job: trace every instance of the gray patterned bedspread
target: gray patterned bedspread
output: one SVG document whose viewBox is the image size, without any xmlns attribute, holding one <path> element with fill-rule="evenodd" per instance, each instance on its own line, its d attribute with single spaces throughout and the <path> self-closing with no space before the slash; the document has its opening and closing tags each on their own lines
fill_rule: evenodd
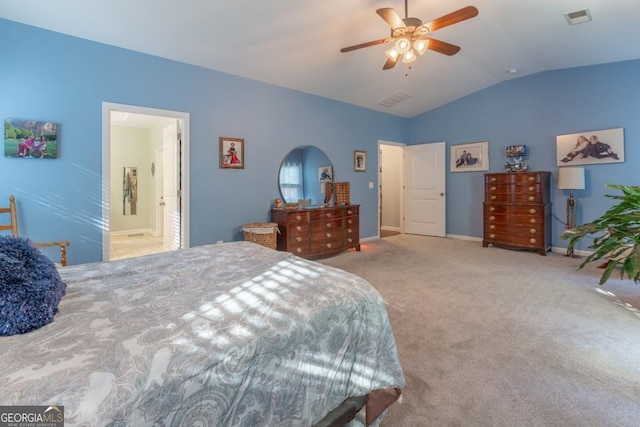
<svg viewBox="0 0 640 427">
<path fill-rule="evenodd" d="M 0 338 L 0 405 L 64 405 L 66 426 L 311 426 L 349 396 L 358 396 L 383 387 L 404 388 L 404 380 L 383 299 L 366 281 L 349 273 L 247 242 L 234 242 L 105 263 L 88 264 L 61 268 L 60 273 L 68 287 L 53 323 L 27 334 Z"/>
</svg>

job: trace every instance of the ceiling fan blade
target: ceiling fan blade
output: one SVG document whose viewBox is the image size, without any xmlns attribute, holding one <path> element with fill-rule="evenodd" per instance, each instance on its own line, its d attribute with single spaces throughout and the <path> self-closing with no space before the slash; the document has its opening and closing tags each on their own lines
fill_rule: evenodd
<svg viewBox="0 0 640 427">
<path fill-rule="evenodd" d="M 426 37 L 421 37 L 420 40 L 428 40 L 427 49 L 431 50 L 450 56 L 455 55 L 461 49 L 459 46 L 455 45 L 435 39 Z"/>
<path fill-rule="evenodd" d="M 380 39 L 360 44 L 347 47 L 340 49 L 340 52 L 348 52 L 359 49 L 372 46 L 383 44 L 389 41 L 391 39 L 386 38 L 384 39 Z"/>
<path fill-rule="evenodd" d="M 422 27 L 427 28 L 429 32 L 433 32 L 437 30 L 457 23 L 474 17 L 478 15 L 478 9 L 472 6 L 468 6 L 440 17 L 422 25 Z"/>
<path fill-rule="evenodd" d="M 402 19 L 393 8 L 382 8 L 375 11 L 392 29 L 402 28 L 406 28 L 406 25 Z"/>
<path fill-rule="evenodd" d="M 383 67 L 383 70 L 387 70 L 393 68 L 396 64 L 399 58 L 399 56 L 394 59 L 388 58 Z"/>
</svg>

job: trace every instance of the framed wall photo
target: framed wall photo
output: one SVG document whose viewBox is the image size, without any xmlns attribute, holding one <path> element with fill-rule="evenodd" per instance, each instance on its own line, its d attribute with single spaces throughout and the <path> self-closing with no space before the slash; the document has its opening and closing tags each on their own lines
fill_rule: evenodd
<svg viewBox="0 0 640 427">
<path fill-rule="evenodd" d="M 227 137 L 219 137 L 220 153 L 220 168 L 244 169 L 245 160 L 244 139 Z"/>
<path fill-rule="evenodd" d="M 58 157 L 58 124 L 54 122 L 49 122 L 33 120 L 5 119 L 5 157 L 22 158 L 55 159 Z"/>
<path fill-rule="evenodd" d="M 624 162 L 624 133 L 623 128 L 610 129 L 593 131 L 586 131 L 572 134 L 560 135 L 556 137 L 557 149 L 557 166 L 569 166 L 589 164 L 594 164 L 615 163 Z"/>
<path fill-rule="evenodd" d="M 331 182 L 333 181 L 333 167 L 331 166 L 323 166 L 318 169 L 318 179 L 320 183 Z"/>
<path fill-rule="evenodd" d="M 354 171 L 359 172 L 366 172 L 366 151 L 355 150 L 354 153 Z"/>
<path fill-rule="evenodd" d="M 464 172 L 489 171 L 489 162 L 488 141 L 463 144 L 451 145 L 450 150 L 450 172 Z"/>
</svg>

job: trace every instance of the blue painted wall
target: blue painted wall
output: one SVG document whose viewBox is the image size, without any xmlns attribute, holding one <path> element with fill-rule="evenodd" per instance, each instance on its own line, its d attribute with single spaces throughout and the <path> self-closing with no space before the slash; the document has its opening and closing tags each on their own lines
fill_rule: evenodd
<svg viewBox="0 0 640 427">
<path fill-rule="evenodd" d="M 625 146 L 625 163 L 585 165 L 586 189 L 573 192 L 578 204 L 577 223 L 591 222 L 613 204 L 604 194 L 621 194 L 603 187 L 605 183 L 640 185 L 640 174 L 638 167 L 640 160 L 640 86 L 640 60 L 544 72 L 511 80 L 477 92 L 412 119 L 410 125 L 409 139 L 412 144 L 443 141 L 449 145 L 489 140 L 490 171 L 503 172 L 506 161 L 505 150 L 508 145 L 527 144 L 529 154 L 524 161 L 534 170 L 552 172 L 553 230 L 553 246 L 566 247 L 566 241 L 560 241 L 556 238 L 563 232 L 568 190 L 557 190 L 556 136 L 594 130 L 624 128 Z M 447 174 L 447 234 L 482 238 L 483 172 Z M 576 249 L 587 249 L 587 239 Z"/>
<path fill-rule="evenodd" d="M 223 241 L 242 240 L 242 224 L 268 221 L 273 200 L 279 196 L 277 178 L 280 162 L 290 150 L 301 145 L 316 145 L 326 153 L 334 167 L 335 181 L 351 181 L 351 201 L 361 205 L 361 237 L 377 236 L 377 191 L 368 189 L 368 181 L 377 182 L 376 168 L 368 168 L 367 173 L 353 173 L 353 149 L 365 149 L 376 158 L 378 139 L 406 142 L 409 120 L 267 84 L 72 37 L 0 19 L 0 119 L 13 118 L 51 121 L 59 123 L 59 160 L 41 160 L 0 158 L 0 198 L 14 193 L 19 200 L 21 233 L 38 241 L 70 239 L 69 264 L 101 261 L 102 176 L 102 101 L 190 113 L 190 202 L 191 246 Z M 218 136 L 245 138 L 245 170 L 218 169 Z"/>
<path fill-rule="evenodd" d="M 335 181 L 350 181 L 352 202 L 361 204 L 361 237 L 377 236 L 377 191 L 368 189 L 368 182 L 377 182 L 377 168 L 368 166 L 366 174 L 353 172 L 353 149 L 368 150 L 370 162 L 376 159 L 378 140 L 418 143 L 445 141 L 448 145 L 489 140 L 490 171 L 502 171 L 506 159 L 504 152 L 507 145 L 526 144 L 530 150 L 526 162 L 534 169 L 553 172 L 552 189 L 554 220 L 553 228 L 554 246 L 567 246 L 556 238 L 562 232 L 567 192 L 555 190 L 557 172 L 555 135 L 621 127 L 625 129 L 625 163 L 586 166 L 586 190 L 574 192 L 579 204 L 578 222 L 591 221 L 611 206 L 604 183 L 638 184 L 640 117 L 640 60 L 546 72 L 507 81 L 455 101 L 410 120 L 242 78 L 68 36 L 0 19 L 0 118 L 34 119 L 59 123 L 60 147 L 58 160 L 0 159 L 0 198 L 14 193 L 19 199 L 22 233 L 40 241 L 65 238 L 73 242 L 68 255 L 71 264 L 101 260 L 102 142 L 102 101 L 186 112 L 190 114 L 191 136 L 191 246 L 223 240 L 242 240 L 241 224 L 269 220 L 269 209 L 278 192 L 277 175 L 280 163 L 288 151 L 303 144 L 319 146 L 333 163 Z M 482 173 L 447 173 L 447 234 L 482 237 Z M 245 170 L 218 169 L 218 136 L 245 137 Z"/>
</svg>

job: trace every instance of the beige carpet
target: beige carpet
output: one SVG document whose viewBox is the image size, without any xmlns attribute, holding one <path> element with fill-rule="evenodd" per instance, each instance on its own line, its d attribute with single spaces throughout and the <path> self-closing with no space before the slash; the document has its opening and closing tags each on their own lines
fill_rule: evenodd
<svg viewBox="0 0 640 427">
<path fill-rule="evenodd" d="M 639 426 L 640 420 L 640 285 L 616 277 L 603 286 L 597 285 L 600 273 L 595 264 L 577 272 L 580 260 L 553 254 L 543 257 L 534 252 L 512 251 L 493 247 L 483 248 L 479 243 L 459 240 L 408 235 L 399 235 L 362 244 L 362 252 L 349 251 L 320 262 L 352 272 L 370 281 L 385 298 L 407 382 L 401 401 L 391 408 L 382 424 L 387 427 L 403 426 Z"/>
</svg>

